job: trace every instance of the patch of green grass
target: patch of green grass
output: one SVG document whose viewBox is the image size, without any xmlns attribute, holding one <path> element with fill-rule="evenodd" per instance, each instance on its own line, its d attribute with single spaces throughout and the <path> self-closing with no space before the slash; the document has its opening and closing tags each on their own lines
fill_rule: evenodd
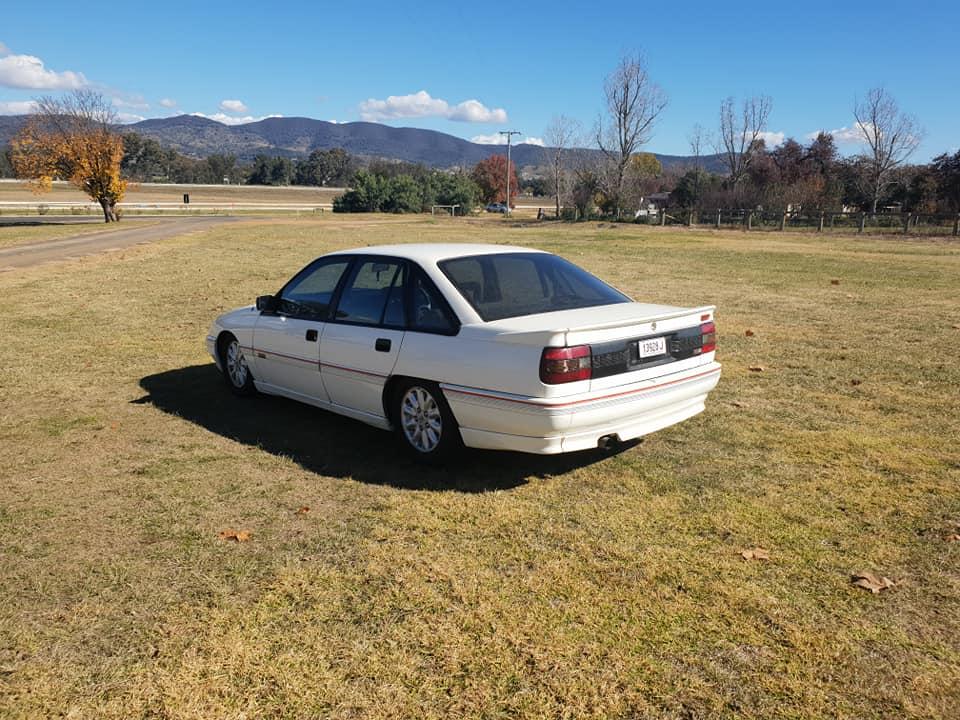
<svg viewBox="0 0 960 720">
<path fill-rule="evenodd" d="M 14 716 L 329 717 L 951 717 L 960 701 L 960 544 L 946 539 L 960 530 L 960 372 L 950 353 L 959 338 L 960 244 L 940 241 L 558 225 L 372 217 L 239 223 L 120 253 L 0 276 L 7 363 L 0 384 L 0 554 L 0 714 Z M 386 433 L 273 397 L 239 400 L 228 393 L 202 350 L 207 325 L 217 313 L 276 289 L 301 265 L 329 250 L 393 242 L 463 240 L 531 245 L 563 254 L 641 300 L 677 304 L 716 303 L 724 374 L 704 413 L 620 453 L 545 458 L 474 452 L 447 470 L 422 469 L 402 459 Z M 887 575 L 897 586 L 876 596 L 850 586 L 851 572 Z M 249 529 L 250 542 L 223 542 L 216 535 L 225 528 Z M 770 562 L 744 561 L 739 551 L 758 545 L 770 551 Z"/>
</svg>

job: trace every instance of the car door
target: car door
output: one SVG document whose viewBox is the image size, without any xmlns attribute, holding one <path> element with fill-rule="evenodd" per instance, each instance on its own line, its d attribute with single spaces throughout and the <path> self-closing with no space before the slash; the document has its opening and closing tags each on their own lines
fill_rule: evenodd
<svg viewBox="0 0 960 720">
<path fill-rule="evenodd" d="M 382 401 L 383 388 L 394 367 L 404 337 L 405 315 L 404 297 L 409 272 L 405 262 L 395 258 L 365 256 L 357 259 L 340 292 L 336 309 L 329 322 L 325 324 L 321 341 L 321 375 L 325 389 L 332 403 L 348 410 L 383 418 L 385 414 Z"/>
<path fill-rule="evenodd" d="M 297 274 L 279 293 L 277 312 L 262 312 L 254 327 L 253 344 L 255 377 L 265 390 L 308 402 L 323 404 L 330 402 L 320 376 L 320 339 L 337 289 L 351 263 L 350 256 L 337 256 L 316 261 Z"/>
</svg>

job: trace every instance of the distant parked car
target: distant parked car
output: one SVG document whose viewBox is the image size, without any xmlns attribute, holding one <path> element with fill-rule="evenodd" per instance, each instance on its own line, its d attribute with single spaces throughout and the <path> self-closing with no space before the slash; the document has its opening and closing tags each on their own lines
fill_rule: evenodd
<svg viewBox="0 0 960 720">
<path fill-rule="evenodd" d="M 507 208 L 506 204 L 502 203 L 491 203 L 486 206 L 486 211 L 496 213 L 507 213 Z"/>
<path fill-rule="evenodd" d="M 206 347 L 234 392 L 243 396 L 258 391 L 303 401 L 384 429 L 393 429 L 412 456 L 429 461 L 443 457 L 460 446 L 551 454 L 594 448 L 642 436 L 698 414 L 719 378 L 721 367 L 715 360 L 716 336 L 713 306 L 686 308 L 638 303 L 561 257 L 534 250 L 494 245 L 413 244 L 364 248 L 321 256 L 296 274 L 275 294 L 258 297 L 256 304 L 218 316 L 206 337 Z"/>
</svg>

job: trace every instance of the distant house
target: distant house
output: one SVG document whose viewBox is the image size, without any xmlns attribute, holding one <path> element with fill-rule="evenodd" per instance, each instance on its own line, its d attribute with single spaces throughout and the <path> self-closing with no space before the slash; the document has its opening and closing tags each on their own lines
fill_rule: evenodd
<svg viewBox="0 0 960 720">
<path fill-rule="evenodd" d="M 657 213 L 662 209 L 669 205 L 670 192 L 657 192 L 641 198 L 639 209 L 635 212 L 635 217 L 639 217 L 658 214 Z"/>
</svg>

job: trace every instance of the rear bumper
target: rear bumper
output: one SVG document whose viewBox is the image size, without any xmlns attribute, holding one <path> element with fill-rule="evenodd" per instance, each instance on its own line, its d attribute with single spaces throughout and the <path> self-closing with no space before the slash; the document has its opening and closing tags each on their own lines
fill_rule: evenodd
<svg viewBox="0 0 960 720">
<path fill-rule="evenodd" d="M 702 411 L 708 394 L 718 384 L 721 368 L 719 363 L 712 363 L 643 382 L 570 397 L 551 399 L 524 397 L 467 387 L 450 385 L 441 386 L 460 427 L 464 443 L 469 447 L 510 450 L 541 454 L 554 454 L 596 448 L 603 437 L 614 436 L 623 441 L 640 437 L 682 421 Z"/>
</svg>

